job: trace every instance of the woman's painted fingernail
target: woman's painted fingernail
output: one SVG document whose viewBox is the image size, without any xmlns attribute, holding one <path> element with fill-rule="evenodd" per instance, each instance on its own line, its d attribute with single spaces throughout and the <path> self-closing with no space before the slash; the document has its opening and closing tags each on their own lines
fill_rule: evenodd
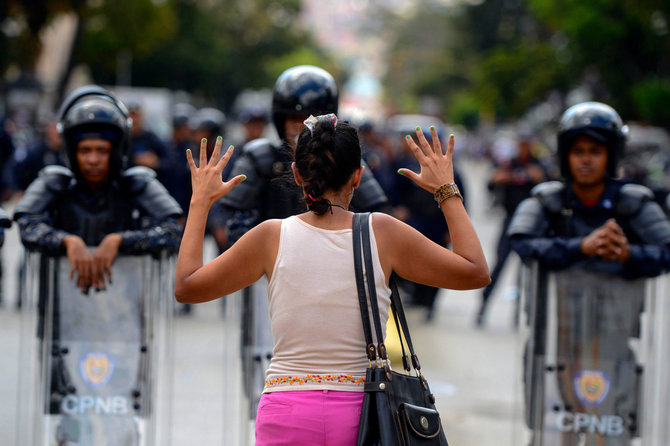
<svg viewBox="0 0 670 446">
<path fill-rule="evenodd" d="M 409 140 L 411 140 L 411 136 L 410 135 L 406 135 L 406 139 Z"/>
<path fill-rule="evenodd" d="M 430 130 L 433 131 L 435 131 L 435 126 L 430 126 Z"/>
<path fill-rule="evenodd" d="M 241 176 L 240 182 L 242 182 L 246 180 L 247 179 L 246 175 L 242 175 L 242 178 Z"/>
<path fill-rule="evenodd" d="M 233 145 L 231 145 L 228 147 L 228 151 L 233 150 L 234 146 L 233 148 Z"/>
<path fill-rule="evenodd" d="M 417 131 L 421 131 L 421 129 L 418 125 L 415 129 Z"/>
<path fill-rule="evenodd" d="M 202 144 L 206 143 L 207 139 L 206 138 L 202 138 L 201 143 L 204 143 Z"/>
<path fill-rule="evenodd" d="M 399 169 L 398 172 L 399 174 L 404 176 L 405 175 L 405 171 L 403 169 Z"/>
<path fill-rule="evenodd" d="M 221 135 L 220 137 L 219 135 L 217 138 L 217 141 L 221 141 L 222 139 Z"/>
<path fill-rule="evenodd" d="M 450 139 L 454 140 L 452 139 L 454 139 L 454 134 L 450 134 Z"/>
<path fill-rule="evenodd" d="M 186 149 L 186 152 L 190 154 L 191 153 L 191 149 Z"/>
</svg>

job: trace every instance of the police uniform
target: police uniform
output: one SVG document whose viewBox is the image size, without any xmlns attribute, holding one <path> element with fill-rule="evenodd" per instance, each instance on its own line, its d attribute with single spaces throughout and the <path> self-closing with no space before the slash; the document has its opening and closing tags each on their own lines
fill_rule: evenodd
<svg viewBox="0 0 670 446">
<path fill-rule="evenodd" d="M 14 217 L 19 226 L 22 242 L 27 248 L 55 255 L 64 253 L 63 242 L 66 236 L 72 234 L 80 236 L 88 246 L 98 246 L 105 236 L 111 233 L 120 233 L 122 241 L 119 252 L 125 254 L 157 253 L 163 250 L 174 253 L 178 248 L 180 237 L 180 228 L 175 218 L 181 214 L 181 209 L 158 181 L 153 171 L 143 167 L 134 167 L 124 172 L 119 181 L 109 182 L 106 186 L 94 192 L 82 185 L 68 168 L 61 166 L 47 166 L 40 173 L 38 178 L 30 185 L 21 201 L 16 206 Z"/>
<path fill-rule="evenodd" d="M 247 143 L 235 163 L 230 174 L 230 178 L 243 174 L 248 178 L 221 199 L 221 204 L 227 208 L 227 224 L 230 241 L 235 241 L 255 225 L 268 219 L 283 218 L 300 213 L 306 212 L 302 189 L 295 184 L 291 168 L 292 158 L 291 149 L 285 139 L 285 122 L 287 116 L 292 115 L 337 113 L 338 105 L 338 91 L 335 81 L 329 73 L 319 68 L 307 65 L 290 68 L 279 76 L 273 90 L 272 114 L 273 122 L 283 144 L 278 145 L 267 139 L 263 138 Z M 386 195 L 372 174 L 370 169 L 366 167 L 359 187 L 354 192 L 351 207 L 358 211 L 372 211 L 386 209 L 388 202 Z"/>
<path fill-rule="evenodd" d="M 542 183 L 532 190 L 531 197 L 520 204 L 510 224 L 508 232 L 513 249 L 524 259 L 535 259 L 548 269 L 563 269 L 573 265 L 592 271 L 603 272 L 628 278 L 651 277 L 657 276 L 670 266 L 670 225 L 662 209 L 654 200 L 653 193 L 646 187 L 634 184 L 624 184 L 614 180 L 608 180 L 603 194 L 597 204 L 590 206 L 583 205 L 568 185 L 557 181 Z M 610 219 L 614 218 L 622 228 L 629 242 L 631 257 L 626 263 L 613 262 L 586 256 L 581 251 L 581 240 Z"/>
<path fill-rule="evenodd" d="M 44 418 L 57 417 L 55 432 L 46 424 L 47 435 L 58 440 L 89 444 L 138 444 L 143 435 L 138 423 L 156 423 L 148 414 L 156 414 L 151 404 L 155 396 L 153 389 L 163 388 L 154 371 L 160 349 L 169 349 L 162 333 L 153 326 L 157 313 L 171 315 L 152 304 L 162 292 L 171 294 L 166 258 L 178 250 L 181 230 L 176 220 L 181 214 L 181 208 L 157 179 L 154 171 L 144 167 L 124 168 L 129 149 L 130 122 L 125 106 L 107 91 L 97 86 L 87 86 L 75 91 L 64 103 L 60 113 L 59 131 L 63 140 L 69 166 L 46 166 L 30 185 L 15 209 L 14 218 L 18 223 L 22 242 L 30 253 L 40 253 L 38 265 L 32 266 L 32 254 L 27 261 L 35 277 L 39 276 L 38 287 L 26 287 L 38 298 L 28 297 L 37 304 L 37 335 L 48 349 L 40 359 L 50 373 L 40 376 Z M 90 247 L 98 247 L 105 237 L 113 233 L 121 235 L 119 254 L 130 255 L 116 258 L 114 284 L 110 280 L 102 294 L 86 297 L 68 278 L 69 271 L 62 267 L 65 250 L 63 243 L 67 235 L 77 235 Z M 99 138 L 112 142 L 108 176 L 93 189 L 89 187 L 79 169 L 77 158 L 77 143 L 88 138 Z M 99 401 L 93 407 L 86 402 Z"/>
<path fill-rule="evenodd" d="M 551 435 L 558 435 L 562 444 L 582 444 L 629 445 L 632 438 L 640 435 L 640 392 L 643 370 L 636 362 L 636 355 L 629 342 L 641 336 L 640 316 L 645 306 L 645 279 L 660 275 L 670 267 L 670 223 L 649 189 L 638 184 L 626 184 L 612 179 L 625 141 L 625 129 L 617 113 L 605 104 L 584 103 L 567 110 L 559 125 L 559 159 L 565 182 L 549 181 L 534 187 L 529 198 L 521 202 L 514 213 L 507 232 L 512 247 L 526 264 L 537 263 L 537 276 L 531 279 L 529 300 L 525 304 L 530 333 L 526 342 L 525 369 L 526 422 L 536 432 L 532 445 L 553 444 Z M 603 192 L 596 203 L 586 204 L 579 200 L 572 187 L 568 156 L 573 140 L 580 135 L 585 135 L 608 147 L 608 163 Z M 614 219 L 624 232 L 630 251 L 630 258 L 624 263 L 582 254 L 582 240 L 610 219 Z M 536 435 L 539 429 L 545 430 L 543 435 Z"/>
<path fill-rule="evenodd" d="M 291 168 L 292 156 L 287 146 L 278 147 L 266 139 L 258 139 L 247 144 L 234 166 L 230 178 L 244 174 L 247 178 L 222 199 L 221 203 L 230 209 L 230 215 L 227 223 L 231 240 L 236 240 L 258 223 L 270 219 L 279 219 L 305 212 L 306 208 L 303 198 L 302 188 L 295 183 Z M 369 169 L 365 169 L 360 185 L 354 192 L 351 207 L 357 210 L 379 210 L 388 204 L 386 196 Z"/>
<path fill-rule="evenodd" d="M 640 185 L 626 184 L 613 180 L 617 172 L 617 164 L 623 153 L 628 131 L 617 112 L 606 104 L 595 102 L 585 102 L 574 106 L 565 111 L 559 123 L 557 142 L 561 174 L 567 181 L 542 183 L 533 189 L 530 198 L 523 201 L 518 207 L 512 218 L 508 231 L 512 246 L 523 259 L 537 259 L 541 265 L 550 269 L 561 269 L 574 265 L 627 278 L 652 277 L 658 275 L 669 266 L 670 224 L 648 188 Z M 580 202 L 570 187 L 572 175 L 568 161 L 569 153 L 575 138 L 582 135 L 586 136 L 606 147 L 608 152 L 604 191 L 596 204 L 586 205 Z M 586 257 L 581 251 L 581 240 L 612 217 L 621 227 L 630 245 L 630 259 L 624 264 Z"/>
<path fill-rule="evenodd" d="M 60 119 L 58 130 L 63 141 L 68 166 L 46 166 L 30 186 L 15 209 L 14 218 L 19 225 L 22 240 L 26 247 L 54 254 L 64 253 L 63 241 L 68 234 L 79 235 L 88 246 L 97 246 L 107 234 L 116 232 L 121 234 L 122 240 L 119 252 L 138 254 L 165 249 L 174 253 L 178 246 L 180 230 L 175 218 L 181 216 L 181 208 L 158 181 L 154 172 L 148 168 L 136 167 L 125 170 L 130 148 L 130 132 L 132 124 L 125 105 L 99 86 L 86 86 L 75 91 L 65 100 L 59 112 Z M 94 192 L 86 184 L 79 170 L 76 153 L 78 140 L 88 134 L 113 140 L 108 176 Z"/>
</svg>

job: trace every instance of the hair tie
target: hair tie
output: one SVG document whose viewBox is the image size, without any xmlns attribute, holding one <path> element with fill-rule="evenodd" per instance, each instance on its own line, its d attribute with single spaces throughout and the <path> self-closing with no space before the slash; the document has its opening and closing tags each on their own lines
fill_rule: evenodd
<svg viewBox="0 0 670 446">
<path fill-rule="evenodd" d="M 312 194 L 308 194 L 308 198 L 311 200 L 308 204 L 308 206 L 311 206 L 316 200 L 310 195 Z"/>
<path fill-rule="evenodd" d="M 311 115 L 303 121 L 303 124 L 310 130 L 310 134 L 313 135 L 314 126 L 319 122 L 322 121 L 328 122 L 332 122 L 334 127 L 336 127 L 338 121 L 337 116 L 333 113 L 328 114 L 316 116 Z"/>
</svg>

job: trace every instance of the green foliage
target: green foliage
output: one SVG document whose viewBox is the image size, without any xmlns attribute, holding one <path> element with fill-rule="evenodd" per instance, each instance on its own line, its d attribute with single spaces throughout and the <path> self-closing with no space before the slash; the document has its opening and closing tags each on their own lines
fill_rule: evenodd
<svg viewBox="0 0 670 446">
<path fill-rule="evenodd" d="M 670 19 L 670 3 L 656 0 L 601 0 L 586 2 L 574 0 L 529 0 L 532 9 L 537 13 L 537 17 L 565 39 L 567 52 L 570 56 L 571 72 L 575 74 L 574 84 L 580 83 L 585 72 L 595 73 L 599 81 L 596 91 L 597 98 L 611 103 L 626 118 L 645 119 L 647 115 L 640 114 L 644 108 L 640 103 L 642 92 L 650 89 L 647 78 L 653 76 L 666 81 L 670 79 L 670 35 L 667 30 Z"/>
<path fill-rule="evenodd" d="M 396 37 L 389 56 L 387 75 L 384 81 L 387 101 L 391 108 L 404 112 L 418 112 L 419 96 L 429 96 L 438 98 L 447 103 L 451 96 L 469 86 L 472 67 L 471 59 L 468 53 L 461 51 L 468 46 L 467 38 L 470 34 L 462 32 L 455 17 L 458 11 L 448 8 L 435 6 L 429 2 L 423 2 L 413 10 L 411 15 L 391 15 L 386 18 L 388 28 L 394 29 Z"/>
<path fill-rule="evenodd" d="M 632 89 L 633 102 L 638 116 L 653 125 L 669 127 L 670 123 L 670 78 L 654 78 L 637 83 Z"/>
<path fill-rule="evenodd" d="M 659 0 L 486 0 L 478 4 L 463 3 L 438 11 L 418 11 L 411 17 L 403 17 L 404 22 L 398 23 L 393 16 L 386 25 L 397 29 L 397 37 L 392 46 L 386 88 L 394 95 L 389 99 L 402 108 L 416 103 L 416 97 L 430 93 L 441 99 L 450 119 L 460 119 L 471 114 L 475 104 L 481 118 L 494 117 L 500 119 L 520 117 L 532 106 L 556 91 L 566 94 L 572 89 L 587 84 L 596 99 L 610 103 L 627 119 L 643 119 L 670 127 L 670 119 L 663 118 L 660 97 L 666 98 L 667 86 L 670 81 L 670 2 Z"/>
<path fill-rule="evenodd" d="M 105 78 L 109 79 L 116 71 L 118 61 L 117 56 L 121 51 L 125 51 L 132 55 L 133 59 L 140 59 L 149 55 L 161 44 L 168 41 L 175 35 L 177 18 L 174 9 L 167 3 L 162 4 L 148 0 L 110 0 L 85 10 L 82 15 L 85 25 L 84 35 L 80 43 L 79 61 L 85 61 L 92 66 L 96 74 L 106 74 Z"/>
<path fill-rule="evenodd" d="M 275 77 L 271 61 L 304 46 L 305 37 L 301 32 L 290 27 L 300 10 L 298 0 L 279 2 L 269 0 L 222 2 L 197 2 L 190 0 L 171 0 L 158 6 L 152 0 L 142 0 L 144 7 L 134 6 L 123 10 L 125 17 L 115 15 L 117 4 L 109 0 L 103 5 L 105 21 L 100 23 L 97 31 L 90 30 L 85 36 L 80 59 L 92 65 L 96 79 L 115 81 L 117 61 L 115 56 L 122 50 L 130 50 L 132 55 L 132 80 L 135 85 L 164 87 L 188 91 L 207 98 L 220 108 L 227 108 L 243 88 L 271 87 Z M 155 10 L 150 23 L 142 24 L 149 19 L 144 15 L 151 7 Z M 137 32 L 128 34 L 118 31 L 127 29 L 129 23 Z"/>
<path fill-rule="evenodd" d="M 450 123 L 463 125 L 469 128 L 475 128 L 479 122 L 480 108 L 480 102 L 475 95 L 466 91 L 462 91 L 452 96 L 446 108 L 445 114 Z"/>
<path fill-rule="evenodd" d="M 243 88 L 270 88 L 279 73 L 294 63 L 314 63 L 328 68 L 333 65 L 326 56 L 317 50 L 309 36 L 295 24 L 301 11 L 301 0 L 93 0 L 37 0 L 29 2 L 10 0 L 0 5 L 0 21 L 11 15 L 30 24 L 22 34 L 7 42 L 8 51 L 0 51 L 0 74 L 4 73 L 12 61 L 21 60 L 21 67 L 29 71 L 39 53 L 38 32 L 60 12 L 75 12 L 83 22 L 83 33 L 78 43 L 74 63 L 88 65 L 97 84 L 116 84 L 120 71 L 131 69 L 130 78 L 133 85 L 155 87 L 163 87 L 190 92 L 225 110 Z M 0 32 L 0 45 L 5 46 L 4 34 Z"/>
<path fill-rule="evenodd" d="M 485 54 L 481 61 L 477 64 L 475 89 L 479 102 L 484 110 L 495 112 L 498 116 L 503 118 L 520 116 L 533 104 L 543 99 L 549 90 L 565 85 L 563 66 L 556 61 L 552 47 L 542 43 L 520 43 L 510 48 L 497 48 Z"/>
</svg>

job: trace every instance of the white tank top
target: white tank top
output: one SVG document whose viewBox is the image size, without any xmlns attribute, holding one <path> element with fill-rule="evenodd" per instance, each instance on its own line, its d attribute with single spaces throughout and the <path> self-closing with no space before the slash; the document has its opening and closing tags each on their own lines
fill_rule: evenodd
<svg viewBox="0 0 670 446">
<path fill-rule="evenodd" d="M 268 286 L 269 309 L 274 343 L 273 357 L 266 373 L 265 392 L 296 390 L 332 390 L 363 391 L 363 379 L 368 365 L 354 270 L 352 229 L 326 230 L 310 225 L 294 215 L 282 221 L 278 254 Z M 385 332 L 391 293 L 384 276 L 370 219 L 372 258 L 382 326 Z"/>
</svg>

